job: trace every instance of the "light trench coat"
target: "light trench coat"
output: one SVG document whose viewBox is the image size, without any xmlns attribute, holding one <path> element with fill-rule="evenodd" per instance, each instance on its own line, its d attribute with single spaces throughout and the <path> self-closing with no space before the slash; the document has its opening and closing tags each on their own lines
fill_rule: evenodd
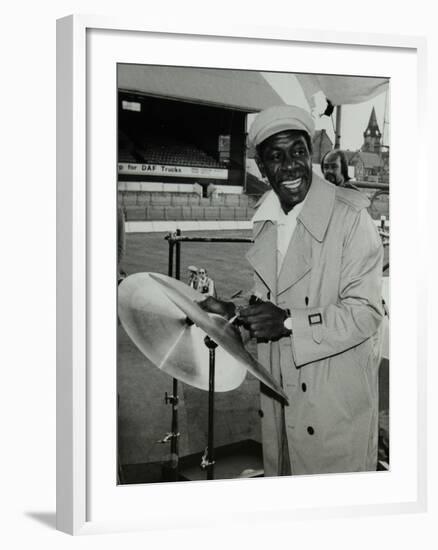
<svg viewBox="0 0 438 550">
<path fill-rule="evenodd" d="M 376 470 L 377 460 L 378 410 L 378 358 L 376 341 L 382 319 L 381 288 L 383 250 L 378 232 L 366 209 L 369 202 L 365 195 L 353 190 L 336 187 L 313 174 L 313 179 L 280 271 L 277 277 L 277 225 L 268 219 L 254 222 L 254 245 L 246 256 L 255 270 L 255 290 L 262 298 L 291 311 L 292 335 L 266 344 L 258 344 L 258 359 L 282 385 L 291 402 L 285 408 L 262 387 L 261 402 L 263 452 L 265 476 Z"/>
</svg>

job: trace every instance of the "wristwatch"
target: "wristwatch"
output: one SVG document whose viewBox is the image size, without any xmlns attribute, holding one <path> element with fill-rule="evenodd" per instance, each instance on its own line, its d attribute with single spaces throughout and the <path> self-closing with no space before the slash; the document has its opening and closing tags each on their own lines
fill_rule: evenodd
<svg viewBox="0 0 438 550">
<path fill-rule="evenodd" d="M 290 331 L 292 331 L 292 322 L 290 309 L 286 309 L 285 311 L 287 316 L 286 317 L 283 323 L 285 328 Z"/>
</svg>

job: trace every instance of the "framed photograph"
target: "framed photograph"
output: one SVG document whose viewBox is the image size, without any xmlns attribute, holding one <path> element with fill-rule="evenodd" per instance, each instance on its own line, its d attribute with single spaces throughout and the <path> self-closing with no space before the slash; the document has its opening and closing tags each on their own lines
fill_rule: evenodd
<svg viewBox="0 0 438 550">
<path fill-rule="evenodd" d="M 420 38 L 311 32 L 279 29 L 153 29 L 138 23 L 74 15 L 58 21 L 57 40 L 57 243 L 57 526 L 70 534 L 209 525 L 218 523 L 419 511 L 426 507 L 425 415 L 425 319 L 418 314 L 427 294 L 419 267 L 424 260 L 423 148 L 425 108 L 425 43 Z"/>
</svg>

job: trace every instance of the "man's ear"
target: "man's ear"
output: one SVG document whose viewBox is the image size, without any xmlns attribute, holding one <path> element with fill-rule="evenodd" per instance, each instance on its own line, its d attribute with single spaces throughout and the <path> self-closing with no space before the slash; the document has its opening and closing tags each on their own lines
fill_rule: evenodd
<svg viewBox="0 0 438 550">
<path fill-rule="evenodd" d="M 259 155 L 256 155 L 254 160 L 255 160 L 260 172 L 262 176 L 262 177 L 266 177 L 266 174 L 264 166 L 262 162 L 258 156 Z"/>
</svg>

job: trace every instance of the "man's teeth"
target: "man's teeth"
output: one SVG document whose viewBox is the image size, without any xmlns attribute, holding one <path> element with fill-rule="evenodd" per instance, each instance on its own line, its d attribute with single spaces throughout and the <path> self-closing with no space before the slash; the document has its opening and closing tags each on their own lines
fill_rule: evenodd
<svg viewBox="0 0 438 550">
<path fill-rule="evenodd" d="M 282 183 L 286 188 L 290 189 L 294 189 L 298 188 L 301 183 L 301 178 L 296 178 L 298 179 L 283 181 Z"/>
</svg>

